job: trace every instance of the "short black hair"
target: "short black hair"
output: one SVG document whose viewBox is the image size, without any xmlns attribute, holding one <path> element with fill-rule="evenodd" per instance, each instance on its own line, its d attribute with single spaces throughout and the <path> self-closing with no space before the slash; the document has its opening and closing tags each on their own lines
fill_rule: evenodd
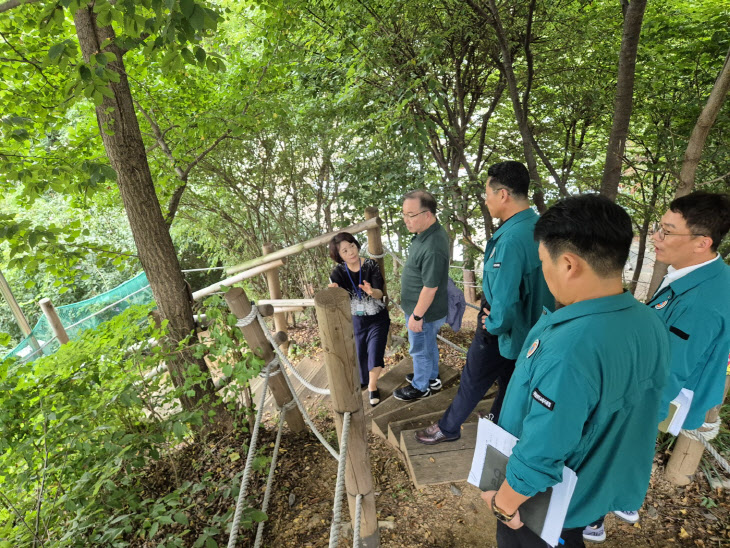
<svg viewBox="0 0 730 548">
<path fill-rule="evenodd" d="M 596 194 L 581 195 L 560 200 L 544 213 L 537 221 L 534 232 L 535 240 L 542 243 L 554 261 L 563 251 L 574 253 L 584 259 L 598 276 L 605 278 L 621 273 L 627 260 L 633 237 L 632 223 L 629 215 L 624 209 L 607 198 Z"/>
<path fill-rule="evenodd" d="M 684 219 L 690 229 L 693 233 L 708 236 L 713 240 L 711 251 L 716 251 L 725 235 L 730 231 L 730 196 L 725 193 L 712 193 L 699 191 L 676 199 L 671 202 L 669 208 L 672 212 L 680 214 Z"/>
<path fill-rule="evenodd" d="M 519 198 L 527 199 L 530 180 L 529 172 L 522 162 L 512 161 L 504 161 L 490 166 L 487 171 L 487 176 L 493 179 L 489 181 L 490 186 L 501 185 L 509 189 L 512 194 Z"/>
<path fill-rule="evenodd" d="M 403 196 L 403 201 L 410 199 L 415 199 L 419 200 L 420 206 L 422 209 L 430 211 L 435 217 L 437 208 L 437 203 L 433 195 L 428 191 L 421 189 L 417 189 L 408 192 Z"/>
<path fill-rule="evenodd" d="M 329 257 L 335 262 L 339 264 L 344 262 L 339 253 L 338 247 L 340 243 L 347 242 L 355 244 L 360 251 L 361 245 L 353 235 L 347 232 L 340 232 L 331 239 L 329 243 Z"/>
</svg>

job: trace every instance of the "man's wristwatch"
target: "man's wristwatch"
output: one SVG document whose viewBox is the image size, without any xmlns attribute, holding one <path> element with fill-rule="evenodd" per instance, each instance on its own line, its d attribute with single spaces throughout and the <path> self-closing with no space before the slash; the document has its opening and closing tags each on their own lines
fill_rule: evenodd
<svg viewBox="0 0 730 548">
<path fill-rule="evenodd" d="M 496 518 L 503 523 L 507 523 L 511 521 L 515 516 L 517 512 L 517 510 L 511 514 L 506 513 L 497 506 L 495 501 L 496 499 L 496 492 L 492 499 L 491 508 Z"/>
<path fill-rule="evenodd" d="M 422 316 L 418 316 L 414 314 L 412 314 L 412 316 L 415 321 L 420 321 L 424 318 Z"/>
</svg>

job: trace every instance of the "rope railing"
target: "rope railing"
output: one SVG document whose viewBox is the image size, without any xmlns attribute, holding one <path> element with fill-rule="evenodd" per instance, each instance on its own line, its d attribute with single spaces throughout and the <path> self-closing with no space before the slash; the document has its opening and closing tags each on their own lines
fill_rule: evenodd
<svg viewBox="0 0 730 548">
<path fill-rule="evenodd" d="M 244 502 L 247 494 L 249 478 L 254 456 L 255 456 L 259 429 L 261 422 L 268 385 L 269 375 L 271 364 L 267 364 L 265 371 L 267 373 L 264 379 L 261 396 L 261 402 L 257 414 L 250 442 L 245 466 L 239 490 L 239 494 L 235 509 L 234 517 L 229 537 L 228 548 L 235 548 L 242 516 Z"/>
<path fill-rule="evenodd" d="M 718 435 L 721 422 L 719 418 L 714 423 L 703 423 L 701 428 L 706 430 L 697 429 L 693 430 L 683 430 L 680 432 L 691 439 L 701 442 L 705 448 L 715 459 L 726 472 L 730 473 L 730 465 L 716 449 L 711 445 L 710 441 Z"/>
<path fill-rule="evenodd" d="M 347 446 L 349 439 L 349 432 L 351 413 L 346 411 L 343 416 L 342 434 L 340 444 L 340 456 L 338 459 L 338 469 L 335 492 L 332 524 L 330 531 L 329 548 L 336 548 L 339 540 L 338 536 L 341 517 L 342 499 L 344 493 Z"/>
<path fill-rule="evenodd" d="M 360 526 L 362 510 L 362 503 L 363 495 L 359 493 L 356 498 L 355 519 L 353 526 L 353 548 L 359 548 L 360 540 Z"/>
<path fill-rule="evenodd" d="M 296 403 L 293 401 L 285 405 L 281 410 L 279 420 L 279 425 L 276 438 L 268 477 L 264 493 L 264 497 L 261 509 L 263 513 L 267 513 L 271 492 L 271 488 L 273 484 L 273 479 L 278 459 L 279 450 L 283 429 L 286 412 Z M 255 541 L 254 548 L 258 548 L 261 546 L 263 539 L 264 522 L 262 520 L 258 526 Z"/>
</svg>

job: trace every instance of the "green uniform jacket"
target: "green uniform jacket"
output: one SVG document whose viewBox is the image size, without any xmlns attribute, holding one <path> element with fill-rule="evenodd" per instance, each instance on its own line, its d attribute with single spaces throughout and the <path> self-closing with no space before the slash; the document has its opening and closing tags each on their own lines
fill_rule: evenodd
<svg viewBox="0 0 730 548">
<path fill-rule="evenodd" d="M 483 293 L 490 306 L 490 315 L 486 317 L 485 327 L 488 332 L 498 336 L 499 351 L 502 356 L 508 359 L 516 359 L 528 333 L 540 317 L 543 307 L 554 310 L 554 299 L 545 282 L 538 254 L 538 245 L 534 240 L 534 228 L 539 217 L 533 210 L 527 209 L 512 216 L 500 226 L 487 243 L 485 251 L 483 278 Z"/>
<path fill-rule="evenodd" d="M 656 416 L 669 372 L 668 333 L 656 315 L 627 292 L 620 295 L 582 301 L 544 315 L 531 331 L 517 361 L 515 371 L 509 383 L 498 425 L 519 438 L 508 461 L 506 479 L 511 487 L 525 496 L 533 496 L 560 482 L 564 465 L 575 471 L 578 479 L 564 524 L 565 528 L 583 527 L 614 509 L 639 508 L 646 494 L 653 460 L 656 434 Z"/>
<path fill-rule="evenodd" d="M 424 315 L 424 322 L 432 322 L 446 317 L 448 308 L 448 300 L 447 291 L 449 260 L 449 242 L 447 234 L 439 223 L 435 222 L 429 228 L 413 237 L 406 263 L 403 269 L 401 281 L 401 305 L 406 315 L 410 316 L 413 312 L 423 287 L 438 288 L 433 301 Z"/>
<path fill-rule="evenodd" d="M 658 419 L 663 420 L 667 415 L 669 402 L 677 396 L 683 387 L 695 392 L 692 403 L 683 427 L 687 429 L 696 429 L 702 425 L 707 411 L 716 405 L 722 403 L 728 357 L 730 350 L 730 267 L 722 262 L 721 258 L 696 270 L 671 283 L 655 295 L 648 304 L 658 315 L 670 331 L 671 365 L 669 381 L 662 402 Z"/>
</svg>

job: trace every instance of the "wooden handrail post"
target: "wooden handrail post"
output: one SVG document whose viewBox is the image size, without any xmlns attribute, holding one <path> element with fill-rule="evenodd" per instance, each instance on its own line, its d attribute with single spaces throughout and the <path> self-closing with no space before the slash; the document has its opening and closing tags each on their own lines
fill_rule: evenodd
<svg viewBox="0 0 730 548">
<path fill-rule="evenodd" d="M 243 335 L 254 354 L 268 363 L 274 358 L 275 353 L 271 345 L 257 320 L 241 328 Z M 251 305 L 243 289 L 236 287 L 227 292 L 224 297 L 231 311 L 236 317 L 241 318 L 247 317 L 251 310 Z M 284 372 L 279 372 L 270 377 L 268 384 L 271 390 L 277 405 L 280 408 L 292 401 L 293 397 L 288 385 L 283 377 Z M 289 410 L 284 417 L 292 432 L 301 432 L 306 428 L 300 410 L 296 407 Z M 272 368 L 272 373 L 277 372 L 280 366 Z"/>
<path fill-rule="evenodd" d="M 666 467 L 665 472 L 667 479 L 676 485 L 682 486 L 690 484 L 699 466 L 703 453 L 705 449 L 703 443 L 680 433 L 676 441 L 671 455 Z M 705 422 L 712 423 L 718 420 L 721 404 L 709 410 L 706 415 Z M 724 394 L 726 395 L 730 386 L 730 376 L 726 376 Z M 704 429 L 699 428 L 700 431 Z"/>
<path fill-rule="evenodd" d="M 271 299 L 281 299 L 282 295 L 279 274 L 279 267 L 271 270 L 266 271 L 266 278 L 270 296 Z M 288 333 L 288 328 L 285 312 L 279 312 L 274 314 L 274 324 L 276 332 L 281 332 Z M 264 255 L 272 253 L 275 249 L 271 243 L 265 243 L 262 247 L 262 251 Z M 282 351 L 286 354 L 289 346 L 288 342 L 284 342 L 281 346 Z"/>
<path fill-rule="evenodd" d="M 362 513 L 360 518 L 361 546 L 367 548 L 379 547 L 379 534 L 375 504 L 370 458 L 362 399 L 357 372 L 355 345 L 349 294 L 342 288 L 328 288 L 315 295 L 315 306 L 322 347 L 324 351 L 325 363 L 338 438 L 341 439 L 343 420 L 343 413 L 351 412 L 348 444 L 346 458 L 345 481 L 351 520 L 354 524 L 357 495 L 362 495 Z"/>
<path fill-rule="evenodd" d="M 476 302 L 476 278 L 474 270 L 468 268 L 464 268 L 463 270 L 464 292 L 466 301 L 472 303 Z"/>
<path fill-rule="evenodd" d="M 49 298 L 44 298 L 39 301 L 39 305 L 47 319 L 53 332 L 60 344 L 65 344 L 69 342 L 69 338 L 61 321 L 57 314 L 54 306 Z"/>
<path fill-rule="evenodd" d="M 368 250 L 371 255 L 382 255 L 384 250 L 383 251 L 380 223 L 378 225 L 367 230 L 368 246 Z M 387 298 L 387 282 L 385 282 L 385 269 L 384 258 L 374 259 L 379 266 L 384 280 L 383 295 Z M 365 210 L 365 219 L 369 220 L 374 218 L 378 218 L 379 210 L 375 207 L 367 207 Z"/>
</svg>

